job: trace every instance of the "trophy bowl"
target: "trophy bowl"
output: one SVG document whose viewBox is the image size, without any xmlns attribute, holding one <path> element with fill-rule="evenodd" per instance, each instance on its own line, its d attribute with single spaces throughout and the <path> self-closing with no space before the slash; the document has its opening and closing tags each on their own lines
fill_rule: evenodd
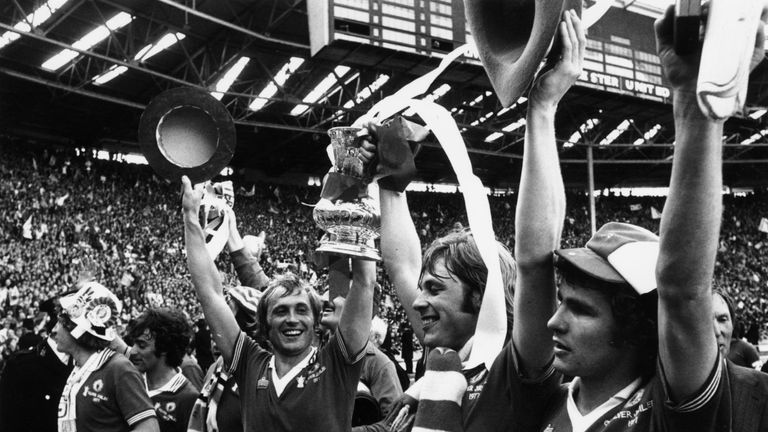
<svg viewBox="0 0 768 432">
<path fill-rule="evenodd" d="M 351 256 L 362 259 L 380 261 L 381 257 L 373 242 L 380 235 L 380 211 L 378 202 L 367 194 L 367 186 L 371 180 L 370 170 L 371 164 L 364 161 L 360 156 L 360 137 L 364 129 L 355 127 L 335 127 L 328 130 L 331 141 L 331 148 L 333 152 L 333 167 L 325 181 L 322 197 L 315 207 L 313 213 L 314 222 L 326 232 L 315 251 L 322 253 Z"/>
<path fill-rule="evenodd" d="M 316 252 L 333 254 L 348 255 L 364 259 L 380 261 L 381 257 L 374 245 L 374 240 L 379 236 L 380 214 L 377 203 L 372 198 L 368 197 L 352 202 L 346 202 L 339 200 L 335 203 L 325 199 L 320 199 L 313 212 L 314 223 L 327 232 Z"/>
</svg>

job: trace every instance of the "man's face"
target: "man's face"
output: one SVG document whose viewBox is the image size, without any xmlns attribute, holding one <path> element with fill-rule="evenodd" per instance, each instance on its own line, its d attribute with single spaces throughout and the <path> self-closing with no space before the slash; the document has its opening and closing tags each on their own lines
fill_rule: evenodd
<svg viewBox="0 0 768 432">
<path fill-rule="evenodd" d="M 54 327 L 51 337 L 56 342 L 58 351 L 71 355 L 75 353 L 77 345 L 76 340 L 66 328 L 60 319 Z"/>
<path fill-rule="evenodd" d="M 447 347 L 459 351 L 473 335 L 477 322 L 478 315 L 465 310 L 465 293 L 469 288 L 453 276 L 445 267 L 444 261 L 442 258 L 435 261 L 434 276 L 426 271 L 420 281 L 420 292 L 413 304 L 414 309 L 420 314 L 424 333 L 424 344 L 429 347 Z"/>
<path fill-rule="evenodd" d="M 322 312 L 320 324 L 334 332 L 338 327 L 339 321 L 345 305 L 345 298 L 338 296 L 329 302 L 324 302 Z"/>
<path fill-rule="evenodd" d="M 608 300 L 596 290 L 572 286 L 563 280 L 560 285 L 558 295 L 560 303 L 555 313 L 546 325 L 553 331 L 554 349 L 554 368 L 566 375 L 590 378 L 604 375 L 606 370 L 612 370 L 625 361 L 632 361 L 636 350 L 630 350 L 626 344 L 617 344 L 611 343 L 617 327 Z"/>
<path fill-rule="evenodd" d="M 164 354 L 157 356 L 154 336 L 149 329 L 145 329 L 143 333 L 136 337 L 133 345 L 130 351 L 130 360 L 140 372 L 145 373 L 152 371 L 164 362 L 165 358 Z"/>
<path fill-rule="evenodd" d="M 285 288 L 279 287 L 267 310 L 267 320 L 269 328 L 269 339 L 272 344 L 276 355 L 281 355 L 290 357 L 302 355 L 309 350 L 314 336 L 314 316 L 308 295 L 304 290 L 300 290 L 295 293 L 282 297 L 285 292 Z"/>
<path fill-rule="evenodd" d="M 714 329 L 717 342 L 718 348 L 723 356 L 727 356 L 730 349 L 730 343 L 733 331 L 733 324 L 727 304 L 723 298 L 718 294 L 713 294 L 713 313 Z"/>
</svg>

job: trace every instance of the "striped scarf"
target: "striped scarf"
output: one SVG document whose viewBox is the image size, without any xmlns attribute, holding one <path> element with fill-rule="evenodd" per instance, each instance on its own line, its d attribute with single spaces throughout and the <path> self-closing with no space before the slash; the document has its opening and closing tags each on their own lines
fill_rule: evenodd
<svg viewBox="0 0 768 432">
<path fill-rule="evenodd" d="M 187 432 L 219 432 L 216 420 L 218 405 L 230 375 L 223 366 L 223 358 L 219 357 L 204 383 L 199 396 L 193 407 L 188 425 Z"/>
<path fill-rule="evenodd" d="M 99 369 L 116 353 L 110 349 L 105 349 L 100 351 L 93 353 L 83 365 L 82 367 L 75 367 L 70 374 L 67 380 L 60 399 L 58 410 L 58 428 L 59 432 L 76 432 L 76 401 L 77 395 L 82 386 L 93 372 Z"/>
<path fill-rule="evenodd" d="M 461 407 L 462 399 L 467 386 L 466 379 L 462 373 L 462 365 L 458 354 L 453 350 L 442 348 L 437 348 L 430 351 L 428 356 L 425 375 L 405 391 L 404 395 L 393 405 L 392 409 L 385 422 L 391 432 L 407 432 L 461 431 L 463 426 Z"/>
</svg>

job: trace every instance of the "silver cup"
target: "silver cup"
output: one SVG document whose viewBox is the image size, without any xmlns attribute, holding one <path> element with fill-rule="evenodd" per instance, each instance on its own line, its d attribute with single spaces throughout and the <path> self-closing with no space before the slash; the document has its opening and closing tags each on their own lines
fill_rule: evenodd
<svg viewBox="0 0 768 432">
<path fill-rule="evenodd" d="M 328 130 L 334 157 L 332 172 L 337 177 L 341 176 L 360 185 L 360 189 L 365 191 L 345 200 L 321 198 L 314 209 L 313 216 L 315 223 L 326 232 L 316 250 L 319 253 L 351 256 L 362 259 L 380 261 L 381 257 L 373 242 L 380 234 L 380 212 L 378 201 L 368 195 L 366 186 L 371 182 L 372 164 L 366 164 L 360 156 L 361 134 L 365 129 L 356 127 L 336 127 Z"/>
</svg>

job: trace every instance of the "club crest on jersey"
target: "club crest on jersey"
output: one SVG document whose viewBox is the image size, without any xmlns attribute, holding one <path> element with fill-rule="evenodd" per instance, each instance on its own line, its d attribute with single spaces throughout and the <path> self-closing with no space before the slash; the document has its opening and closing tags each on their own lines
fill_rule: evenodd
<svg viewBox="0 0 768 432">
<path fill-rule="evenodd" d="M 326 367 L 324 366 L 321 366 L 317 367 L 313 367 L 309 372 L 307 376 L 307 378 L 310 382 L 315 383 L 318 381 L 320 376 L 326 371 Z"/>
<path fill-rule="evenodd" d="M 628 402 L 626 405 L 627 409 L 639 403 L 644 393 L 644 389 L 640 389 Z"/>
<path fill-rule="evenodd" d="M 168 402 L 166 405 L 166 411 L 170 413 L 176 410 L 176 403 L 174 402 Z"/>
<path fill-rule="evenodd" d="M 93 390 L 100 393 L 103 388 L 103 380 L 99 379 L 97 379 L 93 384 Z"/>
</svg>

